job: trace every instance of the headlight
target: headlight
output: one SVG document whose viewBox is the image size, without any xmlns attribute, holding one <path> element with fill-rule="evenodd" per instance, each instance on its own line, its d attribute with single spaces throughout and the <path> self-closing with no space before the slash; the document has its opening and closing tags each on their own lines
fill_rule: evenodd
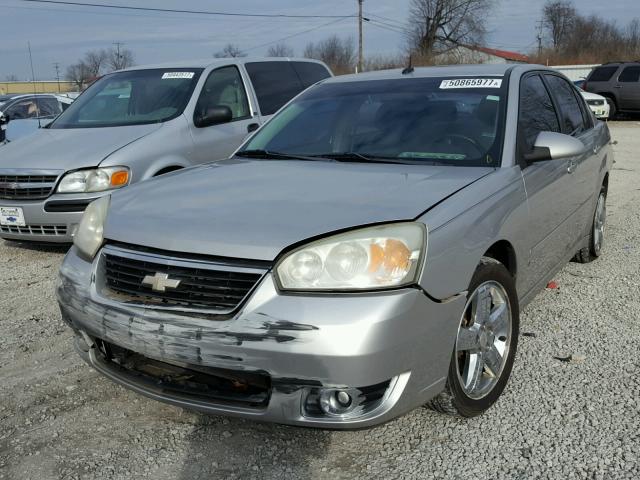
<svg viewBox="0 0 640 480">
<path fill-rule="evenodd" d="M 86 209 L 73 239 L 74 245 L 85 255 L 91 260 L 102 245 L 103 241 L 103 229 L 110 203 L 110 195 L 106 195 L 90 203 Z"/>
<path fill-rule="evenodd" d="M 287 254 L 276 266 L 276 276 L 281 289 L 304 291 L 329 290 L 358 291 L 402 286 L 416 282 L 422 259 L 426 251 L 427 231 L 423 224 L 415 223 L 399 223 L 366 228 L 326 238 L 309 244 Z"/>
<path fill-rule="evenodd" d="M 67 174 L 63 177 L 57 189 L 57 193 L 74 193 L 97 192 L 120 188 L 128 185 L 130 178 L 130 173 L 128 167 L 106 167 L 93 169 L 75 171 Z"/>
</svg>

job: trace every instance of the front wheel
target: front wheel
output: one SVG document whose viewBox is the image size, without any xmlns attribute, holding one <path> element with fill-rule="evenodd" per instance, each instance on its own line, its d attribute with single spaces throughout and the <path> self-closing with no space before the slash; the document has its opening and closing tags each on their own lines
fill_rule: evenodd
<svg viewBox="0 0 640 480">
<path fill-rule="evenodd" d="M 470 293 L 461 318 L 444 391 L 429 402 L 428 406 L 439 412 L 466 417 L 476 416 L 484 412 L 496 402 L 506 385 L 512 369 L 518 342 L 519 326 L 519 312 L 518 301 L 513 278 L 505 267 L 499 262 L 491 258 L 483 257 L 473 276 L 469 288 Z"/>
</svg>

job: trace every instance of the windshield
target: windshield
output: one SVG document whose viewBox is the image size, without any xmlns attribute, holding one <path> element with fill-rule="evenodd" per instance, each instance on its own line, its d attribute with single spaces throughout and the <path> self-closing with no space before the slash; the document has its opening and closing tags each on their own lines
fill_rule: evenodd
<svg viewBox="0 0 640 480">
<path fill-rule="evenodd" d="M 389 160 L 411 163 L 417 162 L 471 166 L 499 166 L 500 162 L 507 82 L 502 77 L 460 78 L 410 78 L 321 84 L 302 94 L 277 115 L 237 152 L 240 156 L 258 153 L 313 157 L 324 157 L 357 161 Z"/>
<path fill-rule="evenodd" d="M 49 128 L 57 129 L 74 128 L 91 128 L 136 125 L 164 122 L 181 115 L 190 98 L 203 69 L 150 69 L 120 72 L 105 76 L 91 86 L 55 120 Z"/>
</svg>

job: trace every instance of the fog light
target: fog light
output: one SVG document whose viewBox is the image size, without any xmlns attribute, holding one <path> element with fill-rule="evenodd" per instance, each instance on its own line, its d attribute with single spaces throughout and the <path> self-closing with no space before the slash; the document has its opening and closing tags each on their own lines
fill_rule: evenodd
<svg viewBox="0 0 640 480">
<path fill-rule="evenodd" d="M 351 394 L 343 390 L 326 389 L 321 391 L 319 398 L 320 409 L 327 415 L 343 415 L 351 411 L 356 405 Z"/>
</svg>

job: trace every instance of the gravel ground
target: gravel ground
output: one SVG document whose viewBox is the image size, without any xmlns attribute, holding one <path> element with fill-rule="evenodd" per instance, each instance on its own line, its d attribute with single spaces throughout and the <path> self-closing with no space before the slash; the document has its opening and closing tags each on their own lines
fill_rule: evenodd
<svg viewBox="0 0 640 480">
<path fill-rule="evenodd" d="M 482 417 L 463 421 L 421 409 L 372 430 L 349 432 L 312 430 L 200 415 L 145 399 L 107 381 L 82 363 L 72 350 L 71 334 L 60 319 L 53 293 L 56 273 L 65 249 L 21 246 L 0 240 L 0 479 L 118 479 L 141 478 L 168 479 L 230 478 L 405 478 L 490 479 L 502 478 L 605 479 L 640 478 L 640 402 L 638 315 L 640 311 L 640 168 L 636 163 L 640 146 L 640 122 L 611 123 L 613 137 L 619 142 L 609 188 L 607 245 L 603 257 L 590 265 L 570 264 L 557 276 L 558 289 L 546 289 L 523 311 L 521 344 L 511 380 L 498 404 Z"/>
</svg>

